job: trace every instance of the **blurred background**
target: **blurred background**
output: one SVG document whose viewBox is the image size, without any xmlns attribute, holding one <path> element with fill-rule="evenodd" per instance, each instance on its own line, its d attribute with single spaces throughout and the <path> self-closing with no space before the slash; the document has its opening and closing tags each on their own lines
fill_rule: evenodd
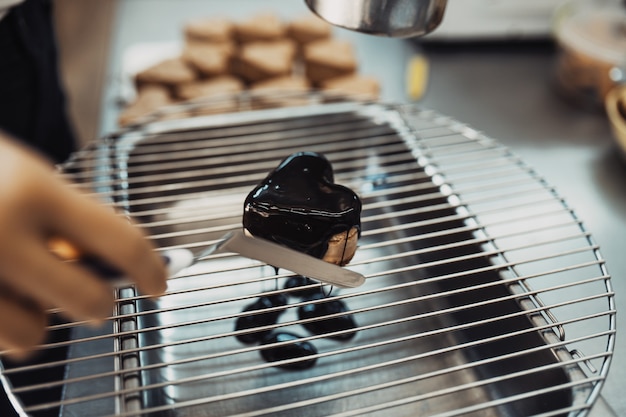
<svg viewBox="0 0 626 417">
<path fill-rule="evenodd" d="M 620 1 L 583 1 L 563 3 L 555 0 L 449 0 L 442 26 L 429 36 L 416 39 L 392 39 L 375 37 L 334 28 L 333 35 L 354 45 L 359 72 L 378 79 L 381 101 L 409 103 L 433 109 L 466 123 L 503 143 L 546 179 L 576 212 L 601 248 L 615 287 L 618 311 L 626 305 L 626 165 L 623 150 L 605 109 L 605 100 L 609 91 L 625 81 L 626 51 L 626 6 Z M 64 82 L 68 92 L 72 118 L 82 144 L 118 130 L 118 116 L 130 99 L 128 88 L 133 84 L 127 69 L 143 54 L 153 55 L 183 41 L 183 25 L 192 18 L 219 16 L 235 19 L 245 19 L 259 12 L 271 12 L 286 20 L 309 12 L 303 1 L 186 0 L 54 0 Z M 617 347 L 609 375 L 594 414 L 626 416 L 626 398 L 621 394 L 626 377 L 626 342 L 622 322 L 618 319 Z"/>
</svg>

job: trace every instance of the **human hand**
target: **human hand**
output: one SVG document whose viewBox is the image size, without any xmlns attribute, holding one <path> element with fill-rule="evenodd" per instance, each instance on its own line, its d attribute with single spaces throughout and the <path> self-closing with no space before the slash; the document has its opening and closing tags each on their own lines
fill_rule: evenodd
<svg viewBox="0 0 626 417">
<path fill-rule="evenodd" d="M 56 237 L 68 242 L 82 253 L 101 259 L 135 282 L 142 294 L 159 295 L 166 289 L 166 271 L 163 262 L 138 228 L 117 216 L 108 208 L 75 190 L 54 173 L 53 167 L 41 158 L 10 140 L 0 132 L 0 349 L 17 358 L 25 356 L 30 348 L 44 340 L 46 321 L 45 309 L 59 307 L 70 319 L 100 321 L 112 314 L 114 302 L 112 287 L 85 267 L 63 261 L 51 253 L 48 247 L 49 238 Z"/>
</svg>

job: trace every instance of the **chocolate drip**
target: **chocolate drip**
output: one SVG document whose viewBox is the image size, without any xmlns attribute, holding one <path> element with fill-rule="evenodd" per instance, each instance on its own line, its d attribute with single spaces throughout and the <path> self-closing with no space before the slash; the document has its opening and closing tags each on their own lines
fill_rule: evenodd
<svg viewBox="0 0 626 417">
<path fill-rule="evenodd" d="M 243 311 L 252 313 L 252 314 L 239 317 L 236 322 L 235 330 L 239 331 L 251 329 L 275 324 L 280 316 L 284 311 L 284 309 L 280 309 L 272 311 L 259 313 L 255 313 L 256 311 L 279 307 L 287 305 L 287 300 L 285 296 L 281 294 L 265 296 L 260 297 L 253 303 L 245 307 Z M 236 336 L 243 343 L 252 343 L 260 341 L 262 338 L 271 332 L 271 330 L 265 330 L 249 333 L 243 333 Z"/>
<path fill-rule="evenodd" d="M 306 357 L 318 354 L 316 347 L 307 341 L 302 341 L 298 335 L 284 331 L 282 332 L 272 333 L 263 339 L 261 346 L 276 343 L 291 342 L 291 343 L 273 347 L 267 347 L 261 348 L 260 353 L 264 360 L 268 362 L 274 362 L 291 359 L 302 358 L 302 360 L 290 363 L 281 364 L 277 366 L 285 369 L 298 370 L 306 369 L 312 367 L 318 358 L 308 358 Z"/>
<path fill-rule="evenodd" d="M 343 301 L 331 299 L 320 303 L 311 303 L 300 306 L 298 310 L 298 319 L 305 320 L 338 314 L 346 313 L 335 317 L 331 317 L 321 320 L 313 321 L 304 323 L 303 326 L 312 333 L 320 335 L 336 332 L 338 333 L 328 337 L 343 341 L 351 339 L 355 336 L 356 332 L 354 330 L 357 326 L 354 318 Z M 309 301 L 315 301 L 324 299 L 323 295 L 319 294 L 310 298 Z"/>
</svg>

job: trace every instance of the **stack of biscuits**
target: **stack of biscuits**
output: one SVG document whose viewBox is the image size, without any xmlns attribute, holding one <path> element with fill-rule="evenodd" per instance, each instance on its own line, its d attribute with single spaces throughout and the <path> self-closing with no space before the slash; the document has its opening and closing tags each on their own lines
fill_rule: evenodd
<svg viewBox="0 0 626 417">
<path fill-rule="evenodd" d="M 319 89 L 373 100 L 378 97 L 380 88 L 377 79 L 357 74 L 358 67 L 354 48 L 350 43 L 333 38 L 330 26 L 313 14 L 286 22 L 272 14 L 259 14 L 243 21 L 235 22 L 225 18 L 208 18 L 189 21 L 184 27 L 184 47 L 179 57 L 166 59 L 136 74 L 134 80 L 137 93 L 136 99 L 123 110 L 119 118 L 120 125 L 124 126 L 135 122 L 167 105 L 186 101 L 203 100 L 201 106 L 194 106 L 194 111 L 204 114 L 228 112 L 237 110 L 236 94 L 248 89 L 252 94 L 254 107 L 300 104 L 304 93 L 312 89 Z"/>
</svg>

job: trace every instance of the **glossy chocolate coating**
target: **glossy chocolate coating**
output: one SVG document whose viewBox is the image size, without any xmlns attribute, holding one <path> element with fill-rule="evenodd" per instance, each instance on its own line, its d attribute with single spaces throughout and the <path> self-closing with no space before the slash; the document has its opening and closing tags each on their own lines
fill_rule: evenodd
<svg viewBox="0 0 626 417">
<path fill-rule="evenodd" d="M 242 316 L 237 319 L 235 326 L 235 330 L 245 330 L 275 324 L 285 309 L 278 310 Z M 249 312 L 287 305 L 287 298 L 281 294 L 259 297 L 255 302 L 250 304 L 244 308 L 243 312 Z M 236 336 L 238 340 L 244 343 L 251 343 L 258 342 L 271 332 L 271 330 L 263 330 L 250 333 L 243 333 Z"/>
<path fill-rule="evenodd" d="M 244 204 L 243 226 L 253 235 L 267 239 L 318 258 L 322 259 L 327 251 L 329 239 L 335 234 L 349 231 L 354 226 L 360 231 L 361 202 L 357 195 L 348 188 L 334 183 L 334 174 L 330 163 L 323 155 L 311 152 L 299 152 L 289 156 L 259 184 L 249 193 Z"/>
<path fill-rule="evenodd" d="M 307 330 L 314 334 L 321 335 L 333 332 L 351 330 L 357 327 L 356 323 L 352 314 L 346 314 L 338 316 L 302 324 Z M 348 313 L 348 309 L 343 301 L 332 299 L 324 302 L 307 304 L 303 305 L 298 308 L 298 316 L 300 320 L 323 317 L 328 315 L 342 313 Z M 351 339 L 355 336 L 356 331 L 345 332 L 335 335 L 329 337 L 333 339 L 343 341 Z M 317 295 L 309 299 L 310 301 L 323 299 L 324 295 Z"/>
<path fill-rule="evenodd" d="M 299 341 L 300 337 L 292 333 L 286 332 L 275 332 L 265 337 L 262 342 L 261 346 L 274 343 L 291 341 L 291 343 L 280 346 L 264 348 L 260 348 L 260 353 L 264 360 L 268 362 L 274 362 L 288 359 L 305 358 L 308 356 L 317 354 L 317 348 L 307 341 Z M 286 369 L 297 370 L 307 369 L 313 366 L 316 362 L 316 358 L 311 358 L 287 364 L 278 365 L 278 367 Z"/>
</svg>

